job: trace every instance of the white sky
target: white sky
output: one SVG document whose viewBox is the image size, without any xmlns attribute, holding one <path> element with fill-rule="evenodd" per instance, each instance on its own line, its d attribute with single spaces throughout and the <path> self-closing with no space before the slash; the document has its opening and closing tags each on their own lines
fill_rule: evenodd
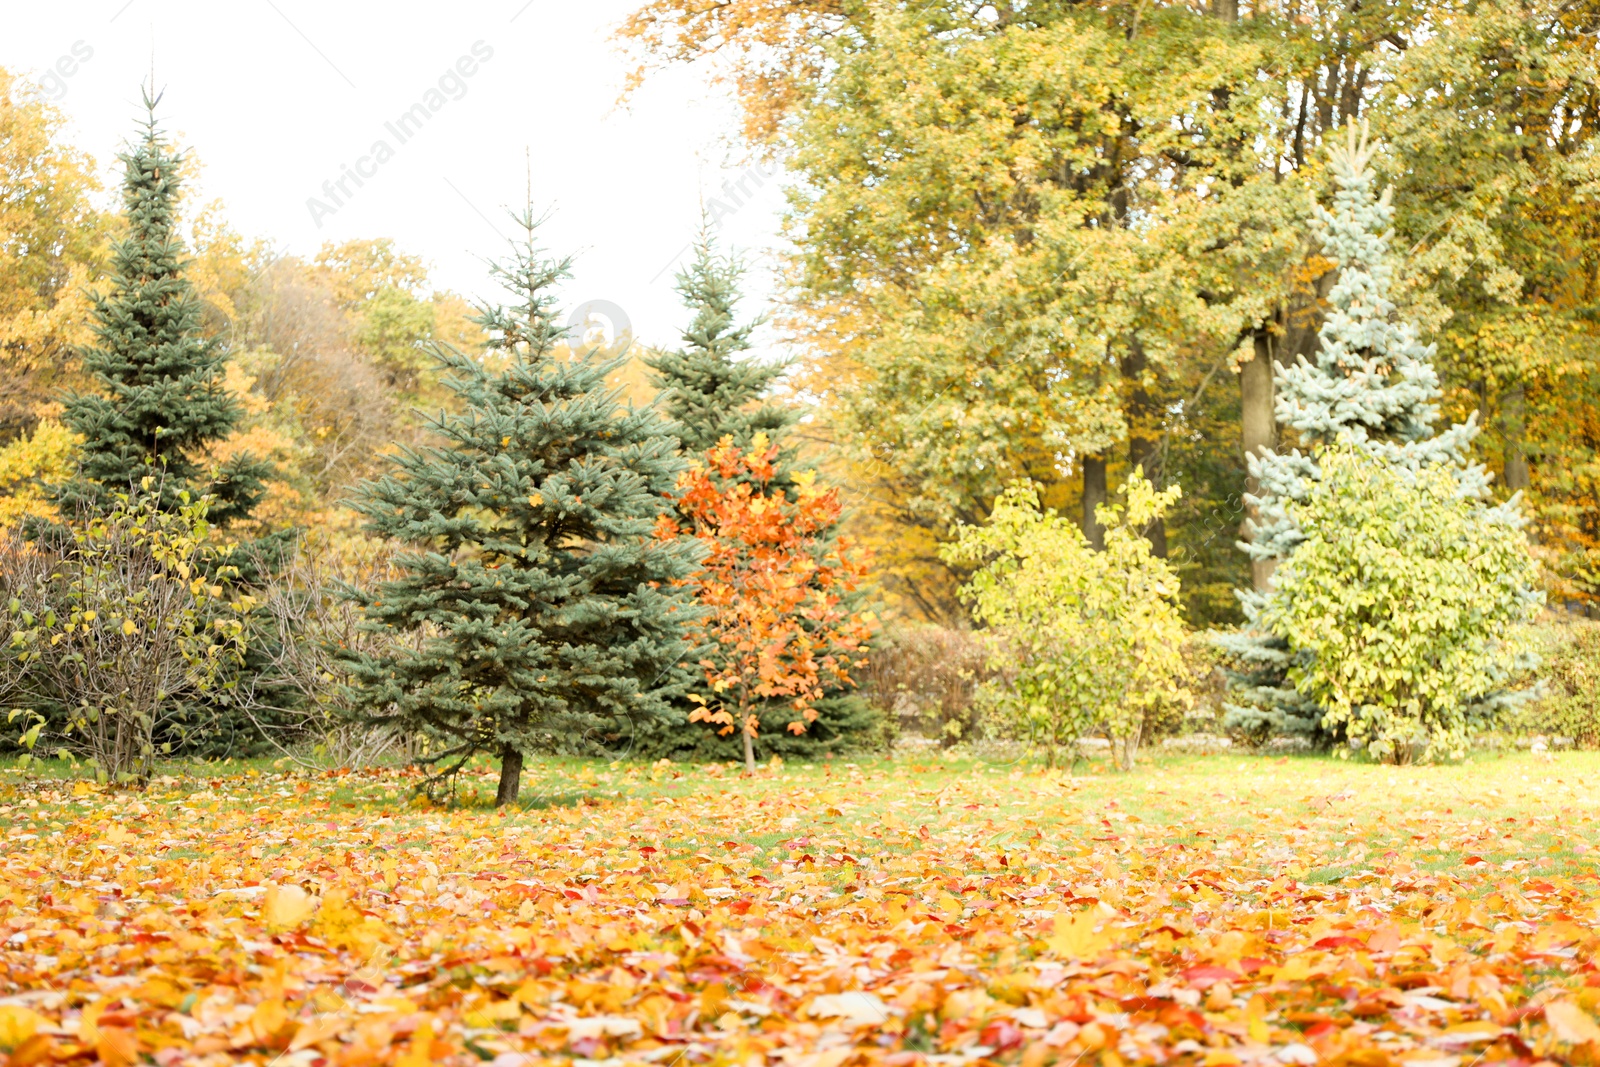
<svg viewBox="0 0 1600 1067">
<path fill-rule="evenodd" d="M 747 314 L 763 310 L 782 199 L 777 180 L 747 181 L 738 206 L 720 189 L 747 169 L 730 145 L 738 124 L 732 100 L 691 71 L 673 71 L 649 81 L 627 110 L 615 106 L 628 65 L 609 41 L 610 31 L 635 5 L 633 0 L 330 3 L 326 0 L 90 0 L 76 3 L 8 4 L 0 65 L 35 80 L 71 119 L 71 139 L 94 156 L 113 185 L 113 154 L 135 130 L 141 83 L 149 78 L 153 47 L 156 85 L 165 91 L 158 115 L 176 142 L 200 156 L 202 199 L 222 198 L 232 225 L 248 237 L 265 237 L 284 253 L 311 254 L 326 240 L 387 236 L 430 262 L 436 283 L 474 297 L 493 296 L 481 261 L 502 251 L 506 206 L 521 207 L 526 191 L 525 147 L 531 151 L 533 204 L 552 215 L 542 234 L 548 250 L 577 255 L 564 306 L 600 299 L 621 306 L 645 342 L 673 344 L 686 317 L 672 289 L 672 276 L 699 224 L 702 198 L 718 197 L 731 212 L 719 221 L 718 236 L 748 256 Z M 422 130 L 403 143 L 384 127 L 420 101 L 480 41 L 493 55 L 449 90 Z M 317 225 L 306 203 L 355 163 L 381 138 L 394 151 L 346 201 Z M 70 76 L 46 74 L 75 48 L 87 61 L 66 61 Z"/>
</svg>

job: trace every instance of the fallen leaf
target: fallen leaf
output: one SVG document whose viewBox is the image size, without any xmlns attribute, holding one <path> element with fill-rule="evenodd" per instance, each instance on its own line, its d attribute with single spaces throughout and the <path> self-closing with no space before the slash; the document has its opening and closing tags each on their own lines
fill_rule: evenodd
<svg viewBox="0 0 1600 1067">
<path fill-rule="evenodd" d="M 1578 1004 L 1569 1000 L 1561 1000 L 1548 1003 L 1544 1006 L 1545 1019 L 1558 1039 L 1569 1044 L 1581 1045 L 1600 1041 L 1600 1025 Z"/>
<path fill-rule="evenodd" d="M 808 1014 L 815 1018 L 840 1018 L 853 1027 L 875 1026 L 884 1023 L 890 1018 L 888 1008 L 882 1000 L 870 993 L 854 991 L 836 994 L 827 994 L 814 998 L 808 1008 Z"/>
<path fill-rule="evenodd" d="M 262 919 L 270 927 L 280 930 L 291 929 L 298 926 L 311 916 L 317 905 L 302 887 L 296 885 L 273 886 L 268 887 L 262 906 Z"/>
</svg>

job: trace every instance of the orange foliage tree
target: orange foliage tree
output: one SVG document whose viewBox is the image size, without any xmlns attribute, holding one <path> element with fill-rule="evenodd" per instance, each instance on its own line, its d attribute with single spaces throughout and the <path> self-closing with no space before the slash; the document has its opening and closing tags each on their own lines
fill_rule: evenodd
<svg viewBox="0 0 1600 1067">
<path fill-rule="evenodd" d="M 876 622 L 871 612 L 855 611 L 847 598 L 864 573 L 864 564 L 846 539 L 831 536 L 842 512 L 837 490 L 817 488 L 812 471 L 794 475 L 794 497 L 770 489 L 779 449 L 758 433 L 745 453 L 728 436 L 706 454 L 706 461 L 681 475 L 678 485 L 678 519 L 661 519 L 663 537 L 693 536 L 706 547 L 703 569 L 692 578 L 703 613 L 698 638 L 709 654 L 700 661 L 711 694 L 691 696 L 699 705 L 689 720 L 717 724 L 723 736 L 741 730 L 747 770 L 754 770 L 759 707 L 768 702 L 785 701 L 795 714 L 787 729 L 800 735 L 817 716 L 813 706 L 829 686 L 852 685 L 851 668 L 864 665 L 864 649 Z"/>
</svg>

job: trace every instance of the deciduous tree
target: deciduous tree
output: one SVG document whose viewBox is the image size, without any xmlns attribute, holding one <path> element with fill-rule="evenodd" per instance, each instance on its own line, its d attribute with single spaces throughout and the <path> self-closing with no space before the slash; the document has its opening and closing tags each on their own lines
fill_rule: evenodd
<svg viewBox="0 0 1600 1067">
<path fill-rule="evenodd" d="M 664 520 L 660 536 L 675 540 L 685 534 L 704 547 L 706 558 L 691 584 L 706 615 L 698 636 L 709 653 L 702 661 L 706 687 L 691 697 L 703 706 L 690 716 L 692 722 L 707 721 L 741 737 L 747 770 L 755 771 L 754 743 L 763 704 L 782 703 L 790 709 L 789 731 L 801 734 L 816 717 L 814 705 L 828 689 L 850 686 L 874 624 L 871 614 L 853 610 L 849 595 L 865 571 L 849 541 L 832 536 L 841 511 L 837 489 L 819 490 L 810 471 L 794 475 L 794 498 L 771 489 L 779 449 L 758 432 L 744 452 L 727 436 L 678 480 L 678 509 L 688 528 Z"/>
</svg>

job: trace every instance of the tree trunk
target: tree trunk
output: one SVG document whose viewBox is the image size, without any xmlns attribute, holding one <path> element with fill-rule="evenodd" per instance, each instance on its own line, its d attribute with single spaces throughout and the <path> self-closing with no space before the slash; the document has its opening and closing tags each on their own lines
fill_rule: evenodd
<svg viewBox="0 0 1600 1067">
<path fill-rule="evenodd" d="M 1530 470 L 1525 450 L 1526 401 L 1524 387 L 1519 383 L 1504 396 L 1502 403 L 1502 430 L 1505 443 L 1503 481 L 1508 490 L 1514 492 L 1526 490 L 1530 483 Z"/>
<path fill-rule="evenodd" d="M 501 774 L 496 799 L 496 806 L 500 807 L 516 803 L 520 792 L 520 784 L 524 760 L 523 753 L 518 749 L 508 744 L 503 749 L 501 755 Z"/>
<path fill-rule="evenodd" d="M 1122 374 L 1128 385 L 1127 411 L 1129 430 L 1129 453 L 1130 469 L 1142 469 L 1144 476 L 1157 490 L 1164 486 L 1164 473 L 1161 466 L 1159 427 L 1163 414 L 1143 382 L 1148 363 L 1141 344 L 1135 339 L 1130 344 L 1127 356 L 1122 361 Z M 1155 557 L 1166 558 L 1167 542 L 1164 520 L 1157 518 L 1149 523 L 1143 532 Z"/>
<path fill-rule="evenodd" d="M 1087 540 L 1096 551 L 1103 551 L 1105 546 L 1105 531 L 1096 518 L 1096 508 L 1107 501 L 1106 470 L 1106 460 L 1104 455 L 1083 457 L 1082 464 L 1083 485 L 1082 490 L 1082 528 Z"/>
<path fill-rule="evenodd" d="M 753 744 L 753 740 L 747 725 L 743 725 L 742 730 L 743 748 L 747 773 L 754 774 L 756 771 L 756 765 Z"/>
<path fill-rule="evenodd" d="M 1274 407 L 1272 334 L 1267 326 L 1257 328 L 1254 339 L 1254 356 L 1240 367 L 1241 411 L 1241 444 L 1246 457 L 1258 457 L 1275 446 L 1276 438 Z M 1252 580 L 1256 591 L 1265 591 L 1270 588 L 1274 565 L 1272 561 L 1252 561 Z M 1259 508 L 1247 502 L 1242 532 L 1245 540 L 1252 540 L 1259 520 Z M 1252 473 L 1246 478 L 1246 491 L 1253 496 L 1260 493 L 1260 483 Z"/>
</svg>

